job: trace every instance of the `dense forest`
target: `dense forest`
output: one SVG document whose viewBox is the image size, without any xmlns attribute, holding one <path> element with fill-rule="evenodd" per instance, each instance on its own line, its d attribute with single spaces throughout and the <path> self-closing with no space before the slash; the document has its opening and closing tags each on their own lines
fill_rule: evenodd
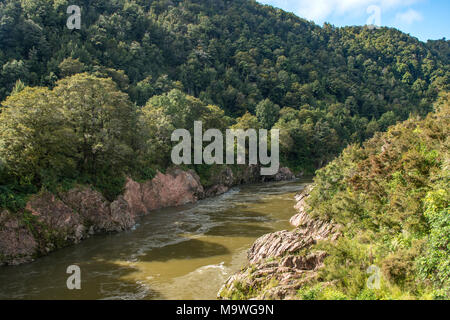
<svg viewBox="0 0 450 320">
<path fill-rule="evenodd" d="M 43 189 L 68 188 L 74 183 L 92 184 L 111 199 L 120 193 L 126 174 L 144 180 L 170 165 L 170 133 L 177 128 L 193 129 L 193 120 L 204 120 L 204 128 L 280 128 L 282 165 L 310 174 L 330 161 L 349 144 L 362 142 L 399 121 L 412 116 L 426 116 L 440 91 L 449 89 L 449 41 L 441 40 L 424 43 L 395 29 L 355 27 L 337 28 L 327 24 L 321 27 L 278 9 L 258 4 L 254 1 L 230 0 L 205 1 L 201 0 L 78 0 L 7 0 L 0 3 L 0 145 L 0 206 L 16 210 L 24 205 L 27 195 Z M 81 6 L 81 30 L 68 30 L 66 8 L 72 4 Z M 194 166 L 199 175 L 207 175 L 208 168 Z"/>
</svg>

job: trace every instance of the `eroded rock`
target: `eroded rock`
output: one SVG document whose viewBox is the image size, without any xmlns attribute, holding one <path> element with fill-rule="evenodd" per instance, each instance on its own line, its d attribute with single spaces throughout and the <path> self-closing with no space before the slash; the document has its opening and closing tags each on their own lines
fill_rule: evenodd
<svg viewBox="0 0 450 320">
<path fill-rule="evenodd" d="M 286 181 L 295 179 L 295 176 L 289 168 L 285 167 L 281 167 L 278 172 L 278 173 L 272 176 L 268 176 L 263 178 L 264 181 Z"/>
<path fill-rule="evenodd" d="M 105 232 L 120 231 L 130 227 L 127 221 L 131 220 L 134 222 L 133 216 L 128 206 L 122 207 L 120 213 L 115 210 L 113 216 L 111 209 L 112 205 L 103 197 L 101 193 L 88 187 L 78 187 L 60 195 L 63 202 L 74 212 L 78 213 L 83 221 L 83 225 L 87 228 L 93 227 L 94 232 Z"/>
<path fill-rule="evenodd" d="M 292 231 L 281 231 L 265 235 L 256 240 L 248 252 L 248 265 L 242 270 L 229 278 L 218 293 L 218 297 L 227 299 L 232 298 L 245 299 L 249 298 L 258 299 L 293 299 L 300 288 L 317 277 L 317 270 L 323 266 L 323 262 L 327 254 L 323 251 L 311 251 L 312 246 L 320 240 L 329 239 L 334 240 L 340 235 L 338 226 L 331 223 L 310 217 L 308 213 L 306 200 L 312 190 L 309 186 L 296 196 L 297 203 L 295 207 L 299 212 L 291 219 L 291 223 L 298 228 Z"/>
<path fill-rule="evenodd" d="M 177 169 L 169 173 L 165 174 L 158 172 L 155 178 L 141 185 L 142 200 L 142 204 L 135 204 L 139 207 L 139 206 L 143 205 L 147 212 L 153 210 L 173 206 L 178 206 L 196 202 L 200 199 L 204 197 L 204 191 L 199 178 L 195 172 L 191 171 L 184 171 Z M 126 189 L 124 197 L 130 199 L 128 195 L 128 190 Z"/>
<path fill-rule="evenodd" d="M 107 201 L 100 192 L 86 186 L 73 188 L 72 190 L 55 195 L 48 192 L 44 192 L 33 196 L 26 205 L 26 211 L 13 214 L 5 210 L 0 214 L 0 264 L 7 264 L 14 265 L 32 261 L 34 257 L 44 255 L 58 248 L 76 243 L 96 233 L 107 232 L 117 232 L 132 228 L 136 223 L 136 218 L 156 209 L 193 203 L 204 196 L 204 191 L 199 178 L 193 171 L 184 171 L 176 169 L 166 174 L 159 173 L 150 181 L 142 184 L 128 179 L 125 188 L 125 193 L 112 202 Z M 28 227 L 25 222 L 27 214 L 31 215 Z M 33 232 L 29 230 L 31 225 Z"/>
<path fill-rule="evenodd" d="M 35 220 L 32 224 L 36 231 L 35 233 L 42 235 L 37 240 L 40 244 L 41 250 L 50 251 L 57 245 L 51 242 L 63 243 L 64 242 L 77 243 L 81 241 L 84 235 L 83 229 L 83 220 L 78 211 L 75 211 L 54 195 L 48 192 L 45 192 L 34 196 L 29 200 L 26 206 L 26 210 L 30 212 Z"/>
<path fill-rule="evenodd" d="M 38 244 L 32 234 L 23 221 L 17 217 L 18 216 L 5 210 L 0 213 L 0 265 L 6 264 L 15 265 L 32 261 L 34 257 L 33 254 L 38 248 Z"/>
<path fill-rule="evenodd" d="M 220 195 L 225 193 L 229 191 L 230 188 L 227 186 L 219 184 L 220 185 L 215 185 L 209 188 L 208 189 L 206 192 L 206 197 L 211 197 Z"/>
</svg>

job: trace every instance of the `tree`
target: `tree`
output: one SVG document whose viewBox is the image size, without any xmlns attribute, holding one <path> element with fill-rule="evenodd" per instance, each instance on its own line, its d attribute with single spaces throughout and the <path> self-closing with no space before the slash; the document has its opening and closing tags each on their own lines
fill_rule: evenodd
<svg viewBox="0 0 450 320">
<path fill-rule="evenodd" d="M 131 165 L 132 155 L 133 128 L 136 122 L 136 111 L 133 105 L 129 100 L 128 95 L 118 90 L 117 86 L 111 79 L 99 78 L 83 73 L 59 81 L 53 91 L 57 98 L 58 105 L 68 128 L 71 132 L 71 143 L 77 151 L 75 155 L 77 162 L 77 166 L 80 172 L 94 175 L 106 170 L 113 170 L 117 172 L 123 172 Z"/>
<path fill-rule="evenodd" d="M 4 102 L 1 116 L 0 133 L 0 155 L 13 175 L 25 183 L 43 184 L 51 180 L 57 181 L 66 178 L 79 178 L 86 175 L 94 185 L 104 172 L 113 172 L 117 175 L 127 172 L 133 163 L 133 143 L 137 114 L 127 95 L 117 90 L 116 84 L 110 79 L 98 78 L 85 74 L 78 74 L 59 81 L 53 90 L 42 88 L 26 88 L 14 94 Z"/>
<path fill-rule="evenodd" d="M 29 76 L 29 72 L 27 67 L 23 60 L 16 61 L 18 60 L 12 60 L 12 61 L 5 63 L 0 71 L 0 84 L 1 86 L 0 91 L 0 95 L 4 95 L 10 93 L 14 86 L 17 80 L 22 79 L 20 80 L 24 81 L 28 80 Z"/>
<path fill-rule="evenodd" d="M 79 73 L 80 73 L 84 70 L 85 66 L 82 62 L 79 61 L 79 59 L 73 59 L 69 57 L 69 58 L 64 59 L 59 65 L 60 74 L 62 78 L 69 76 Z"/>
<path fill-rule="evenodd" d="M 152 97 L 142 109 L 141 123 L 144 131 L 146 153 L 146 158 L 150 159 L 154 162 L 162 166 L 166 166 L 171 163 L 170 156 L 170 152 L 173 145 L 171 141 L 172 132 L 176 129 L 187 129 L 193 136 L 194 122 L 200 120 L 203 124 L 203 131 L 210 129 L 218 129 L 223 131 L 229 126 L 230 118 L 226 117 L 223 110 L 216 106 L 207 104 L 196 98 L 185 94 L 177 89 L 173 89 L 168 93 Z"/>
<path fill-rule="evenodd" d="M 256 106 L 256 115 L 260 124 L 262 128 L 268 129 L 272 128 L 272 127 L 278 119 L 280 108 L 279 106 L 273 103 L 268 99 L 266 99 L 262 101 Z"/>
<path fill-rule="evenodd" d="M 74 173 L 76 167 L 73 158 L 76 153 L 76 147 L 70 143 L 72 136 L 59 109 L 58 100 L 51 91 L 45 88 L 32 88 L 28 87 L 9 97 L 3 104 L 2 112 L 0 114 L 0 157 L 5 163 L 7 169 L 21 184 L 41 184 L 55 176 Z"/>
<path fill-rule="evenodd" d="M 242 117 L 237 118 L 236 123 L 230 128 L 235 129 L 240 129 L 244 130 L 253 129 L 258 129 L 262 128 L 257 118 L 249 113 L 250 112 L 246 112 Z"/>
</svg>

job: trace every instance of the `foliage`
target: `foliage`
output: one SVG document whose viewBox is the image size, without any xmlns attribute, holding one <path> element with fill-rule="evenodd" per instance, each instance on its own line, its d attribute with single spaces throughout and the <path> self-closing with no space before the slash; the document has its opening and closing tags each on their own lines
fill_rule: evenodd
<svg viewBox="0 0 450 320">
<path fill-rule="evenodd" d="M 315 179 L 315 186 L 308 201 L 311 215 L 340 225 L 343 236 L 336 242 L 326 241 L 317 245 L 329 254 L 320 275 L 320 281 L 327 283 L 332 282 L 335 288 L 350 298 L 396 298 L 449 298 L 450 271 L 450 226 L 448 200 L 450 187 L 448 173 L 449 151 L 449 93 L 442 95 L 436 106 L 436 111 L 423 120 L 414 118 L 390 128 L 386 134 L 379 133 L 372 139 L 364 143 L 363 147 L 349 146 L 341 156 L 319 171 Z M 378 266 L 382 272 L 382 284 L 380 289 L 371 295 L 366 286 L 367 275 L 365 270 L 372 265 Z"/>
<path fill-rule="evenodd" d="M 125 174 L 143 180 L 170 166 L 171 131 L 175 128 L 192 129 L 194 120 L 204 120 L 204 128 L 280 128 L 282 163 L 309 174 L 327 164 L 349 144 L 357 144 L 371 137 L 374 133 L 413 115 L 423 116 L 429 112 L 438 92 L 448 88 L 449 70 L 448 55 L 449 41 L 441 40 L 424 43 L 394 29 L 384 28 L 373 30 L 363 27 L 336 28 L 327 24 L 321 27 L 278 9 L 248 0 L 230 0 L 204 1 L 194 0 L 78 1 L 82 11 L 82 30 L 69 30 L 66 26 L 68 0 L 5 0 L 0 3 L 0 80 L 1 120 L 0 153 L 10 180 L 0 181 L 0 185 L 16 190 L 29 185 L 39 188 L 57 188 L 61 182 L 79 180 L 99 186 L 112 197 L 120 192 L 119 181 Z M 433 162 L 432 150 L 417 150 L 431 155 L 423 161 L 425 166 Z M 392 185 L 405 183 L 400 172 Z M 408 221 L 417 226 L 417 221 Z"/>
<path fill-rule="evenodd" d="M 278 118 L 280 109 L 278 105 L 273 104 L 269 99 L 266 99 L 262 101 L 256 106 L 256 115 L 260 123 L 262 128 L 269 129 L 274 125 Z"/>
<path fill-rule="evenodd" d="M 108 191 L 106 195 L 110 198 L 120 193 L 122 185 L 116 193 L 112 191 L 106 180 L 112 185 L 132 166 L 133 125 L 136 118 L 135 109 L 125 93 L 118 91 L 114 82 L 109 79 L 99 78 L 86 74 L 79 74 L 59 81 L 54 89 L 28 87 L 8 98 L 0 115 L 0 158 L 4 163 L 4 169 L 18 190 L 27 185 L 41 186 L 51 189 L 67 179 L 84 180 Z"/>
<path fill-rule="evenodd" d="M 131 101 L 142 107 L 154 96 L 161 97 L 159 103 L 169 103 L 170 98 L 161 98 L 175 89 L 200 100 L 205 105 L 217 106 L 228 116 L 235 118 L 244 116 L 248 112 L 257 117 L 261 127 L 269 129 L 274 125 L 282 131 L 283 163 L 310 173 L 328 163 L 348 144 L 361 142 L 398 121 L 406 119 L 411 113 L 423 115 L 429 112 L 438 90 L 447 88 L 450 73 L 448 59 L 449 41 L 442 40 L 423 43 L 394 29 L 384 28 L 373 30 L 363 27 L 336 28 L 327 24 L 321 27 L 275 8 L 261 5 L 251 0 L 219 0 L 215 1 L 183 0 L 154 0 L 78 1 L 82 11 L 82 30 L 69 30 L 66 26 L 68 0 L 44 0 L 34 1 L 4 0 L 0 6 L 0 101 L 12 93 L 18 80 L 27 86 L 54 87 L 60 79 L 85 71 L 98 77 L 112 78 L 120 90 L 129 94 Z"/>
<path fill-rule="evenodd" d="M 140 119 L 142 131 L 144 138 L 143 166 L 151 166 L 156 164 L 164 167 L 171 163 L 170 157 L 172 148 L 175 144 L 171 140 L 172 132 L 176 129 L 187 129 L 193 138 L 194 134 L 194 121 L 201 121 L 203 132 L 211 128 L 219 129 L 223 132 L 229 125 L 231 121 L 218 106 L 208 105 L 196 98 L 185 94 L 177 89 L 173 89 L 168 93 L 152 97 L 142 109 Z"/>
</svg>

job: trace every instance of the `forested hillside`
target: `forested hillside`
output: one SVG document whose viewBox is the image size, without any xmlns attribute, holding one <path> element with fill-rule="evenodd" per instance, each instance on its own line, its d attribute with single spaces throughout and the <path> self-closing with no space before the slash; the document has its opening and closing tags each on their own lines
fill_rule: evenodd
<svg viewBox="0 0 450 320">
<path fill-rule="evenodd" d="M 439 91 L 449 87 L 449 42 L 444 40 L 425 43 L 393 29 L 384 28 L 371 30 L 363 27 L 336 28 L 330 25 L 318 26 L 283 11 L 245 0 L 138 0 L 134 1 L 116 0 L 8 0 L 0 2 L 0 98 L 3 102 L 0 116 L 1 206 L 20 207 L 23 201 L 12 195 L 34 193 L 43 186 L 49 188 L 73 181 L 94 184 L 110 199 L 120 192 L 126 174 L 144 179 L 168 166 L 171 130 L 180 127 L 191 129 L 193 119 L 204 119 L 205 128 L 250 127 L 281 128 L 281 162 L 299 171 L 311 172 L 329 162 L 349 143 L 359 143 L 400 120 L 406 120 L 411 114 L 423 116 L 430 111 Z M 66 8 L 74 3 L 81 6 L 82 30 L 68 30 Z M 195 167 L 201 174 L 206 169 Z"/>
</svg>

